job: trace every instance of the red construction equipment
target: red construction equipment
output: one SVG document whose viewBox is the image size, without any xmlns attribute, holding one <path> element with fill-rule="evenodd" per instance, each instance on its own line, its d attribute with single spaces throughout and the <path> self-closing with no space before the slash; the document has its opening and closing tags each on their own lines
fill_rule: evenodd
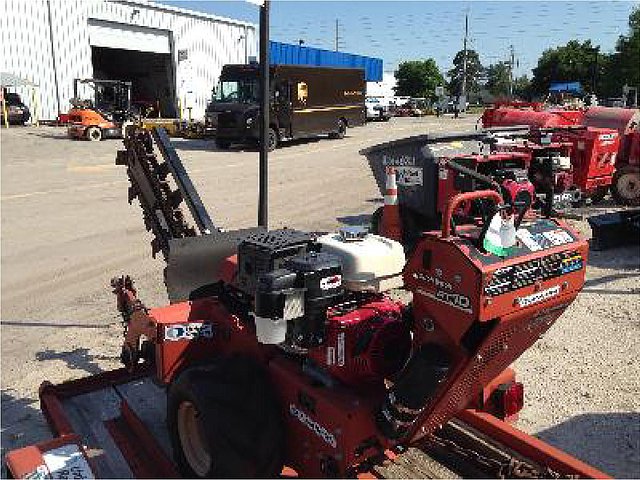
<svg viewBox="0 0 640 480">
<path fill-rule="evenodd" d="M 507 367 L 548 330 L 583 288 L 588 249 L 586 241 L 561 221 L 518 215 L 523 207 L 516 201 L 509 206 L 495 190 L 482 190 L 455 195 L 445 206 L 440 230 L 424 233 L 407 263 L 400 243 L 355 229 L 317 236 L 289 229 L 270 231 L 260 228 L 223 232 L 214 226 L 165 133 L 130 127 L 116 162 L 126 166 L 131 183 L 130 199 L 139 199 L 147 228 L 154 234 L 153 249 L 162 251 L 166 259 L 165 281 L 171 305 L 149 309 L 140 300 L 129 276 L 111 281 L 126 331 L 121 358 L 127 369 L 41 389 L 42 408 L 60 442 L 73 446 L 68 455 L 42 444 L 34 450 L 13 452 L 8 458 L 9 472 L 26 477 L 38 472 L 57 474 L 89 451 L 101 451 L 85 460 L 97 477 L 175 477 L 178 472 L 188 477 L 272 477 L 281 473 L 312 477 L 342 477 L 372 474 L 382 461 L 391 461 L 412 445 L 421 451 L 430 466 L 409 475 L 438 478 L 448 472 L 463 476 L 504 478 L 573 476 L 601 478 L 606 475 L 478 410 L 487 409 L 503 417 L 513 417 L 522 405 L 522 390 Z M 455 225 L 454 214 L 473 202 L 481 202 L 486 216 L 472 225 Z M 403 285 L 414 295 L 411 306 L 395 300 L 387 291 Z M 180 205 L 184 200 L 195 225 L 191 227 Z"/>
<path fill-rule="evenodd" d="M 612 195 L 619 204 L 640 206 L 640 110 L 636 109 L 601 107 L 593 107 L 583 110 L 541 110 L 541 106 L 498 104 L 485 110 L 481 119 L 484 128 L 522 125 L 540 128 L 581 126 L 612 130 L 618 134 L 620 138 L 618 149 L 614 164 L 615 170 L 606 176 L 613 175 L 610 181 L 598 181 L 596 199 L 607 193 L 605 188 L 610 186 Z M 579 178 L 588 175 L 578 159 L 572 159 L 573 167 L 578 173 Z"/>
</svg>

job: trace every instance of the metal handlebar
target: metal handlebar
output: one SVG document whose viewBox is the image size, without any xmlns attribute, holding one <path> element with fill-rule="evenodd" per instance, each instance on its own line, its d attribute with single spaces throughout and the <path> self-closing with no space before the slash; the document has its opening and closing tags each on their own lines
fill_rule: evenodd
<svg viewBox="0 0 640 480">
<path fill-rule="evenodd" d="M 451 223 L 455 210 L 458 208 L 459 204 L 465 201 L 470 201 L 482 198 L 486 198 L 494 200 L 497 206 L 498 205 L 504 202 L 500 194 L 493 190 L 479 190 L 479 191 L 460 193 L 451 198 L 447 204 L 443 218 L 442 225 L 442 238 L 448 238 L 451 234 Z"/>
</svg>

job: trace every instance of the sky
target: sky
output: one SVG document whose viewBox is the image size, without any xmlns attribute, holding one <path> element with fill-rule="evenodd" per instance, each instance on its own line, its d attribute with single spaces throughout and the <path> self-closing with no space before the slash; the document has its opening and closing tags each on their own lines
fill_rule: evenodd
<svg viewBox="0 0 640 480">
<path fill-rule="evenodd" d="M 530 74 L 544 49 L 566 44 L 571 39 L 590 40 L 604 52 L 613 52 L 618 36 L 628 33 L 628 17 L 634 6 L 640 5 L 638 1 L 477 1 L 373 1 L 369 0 L 333 1 L 312 1 L 272 0 L 270 14 L 270 39 L 287 43 L 297 43 L 301 39 L 309 46 L 335 50 L 335 24 L 338 19 L 339 47 L 341 51 L 382 58 L 385 72 L 393 72 L 402 61 L 433 57 L 443 73 L 452 68 L 453 55 L 463 47 L 465 13 L 469 14 L 469 48 L 477 50 L 484 65 L 508 60 L 512 44 L 517 64 L 515 75 Z M 184 1 L 160 0 L 161 3 L 258 23 L 258 7 L 245 1 Z"/>
</svg>

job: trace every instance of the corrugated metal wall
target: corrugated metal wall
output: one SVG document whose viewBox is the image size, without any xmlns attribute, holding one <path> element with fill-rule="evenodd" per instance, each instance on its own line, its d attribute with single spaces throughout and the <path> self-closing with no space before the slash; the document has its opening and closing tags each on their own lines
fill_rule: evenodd
<svg viewBox="0 0 640 480">
<path fill-rule="evenodd" d="M 197 118 L 203 117 L 206 104 L 223 65 L 227 63 L 245 63 L 245 56 L 257 56 L 257 43 L 256 26 L 143 1 L 113 0 L 4 0 L 0 19 L 0 37 L 2 48 L 0 70 L 25 78 L 39 85 L 40 118 L 53 120 L 58 114 L 58 95 L 62 113 L 69 109 L 69 101 L 73 94 L 73 79 L 93 77 L 88 21 L 92 19 L 169 31 L 173 49 L 172 53 L 178 97 L 184 99 L 187 95 L 186 89 L 192 90 L 193 116 Z M 33 111 L 29 88 L 18 88 L 18 92 Z M 183 62 L 177 60 L 178 50 L 188 51 L 188 60 Z M 49 30 L 49 9 L 51 18 L 52 33 Z M 56 95 L 56 80 L 60 94 Z M 57 74 L 54 79 L 54 60 Z M 187 82 L 179 81 L 186 78 Z"/>
<path fill-rule="evenodd" d="M 374 82 L 381 81 L 383 76 L 383 63 L 382 59 L 352 54 L 296 45 L 271 41 L 270 44 L 270 62 L 273 64 L 283 64 L 304 65 L 361 68 L 365 70 L 365 80 L 368 82 Z"/>
</svg>

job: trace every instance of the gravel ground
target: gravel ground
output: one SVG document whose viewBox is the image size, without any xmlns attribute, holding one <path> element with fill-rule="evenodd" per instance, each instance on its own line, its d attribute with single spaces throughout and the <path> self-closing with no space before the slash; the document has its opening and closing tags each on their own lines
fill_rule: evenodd
<svg viewBox="0 0 640 480">
<path fill-rule="evenodd" d="M 162 261 L 150 259 L 149 235 L 144 232 L 139 207 L 125 204 L 127 184 L 123 169 L 112 166 L 119 140 L 96 143 L 67 141 L 63 130 L 52 128 L 17 128 L 1 132 L 2 284 L 1 324 L 2 370 L 2 452 L 49 436 L 37 404 L 37 386 L 45 379 L 58 382 L 117 367 L 122 332 L 108 283 L 110 277 L 127 272 L 134 275 L 142 300 L 150 307 L 167 303 L 162 281 Z M 591 253 L 584 291 L 544 338 L 515 363 L 519 378 L 525 385 L 526 404 L 518 426 L 616 477 L 640 477 L 640 378 L 637 366 L 639 314 L 640 246 Z M 345 140 L 297 142 L 275 152 L 271 157 L 270 213 L 273 227 L 285 225 L 308 230 L 329 230 L 344 224 L 366 223 L 380 196 L 366 164 L 356 152 L 363 147 L 413 134 L 472 128 L 477 119 L 404 119 L 353 129 Z M 177 148 L 214 220 L 229 228 L 249 226 L 256 220 L 257 153 L 245 151 L 218 152 L 208 141 L 176 141 Z M 588 236 L 590 230 L 584 220 L 571 223 Z M 608 210 L 604 207 L 585 209 L 583 213 Z"/>
</svg>

